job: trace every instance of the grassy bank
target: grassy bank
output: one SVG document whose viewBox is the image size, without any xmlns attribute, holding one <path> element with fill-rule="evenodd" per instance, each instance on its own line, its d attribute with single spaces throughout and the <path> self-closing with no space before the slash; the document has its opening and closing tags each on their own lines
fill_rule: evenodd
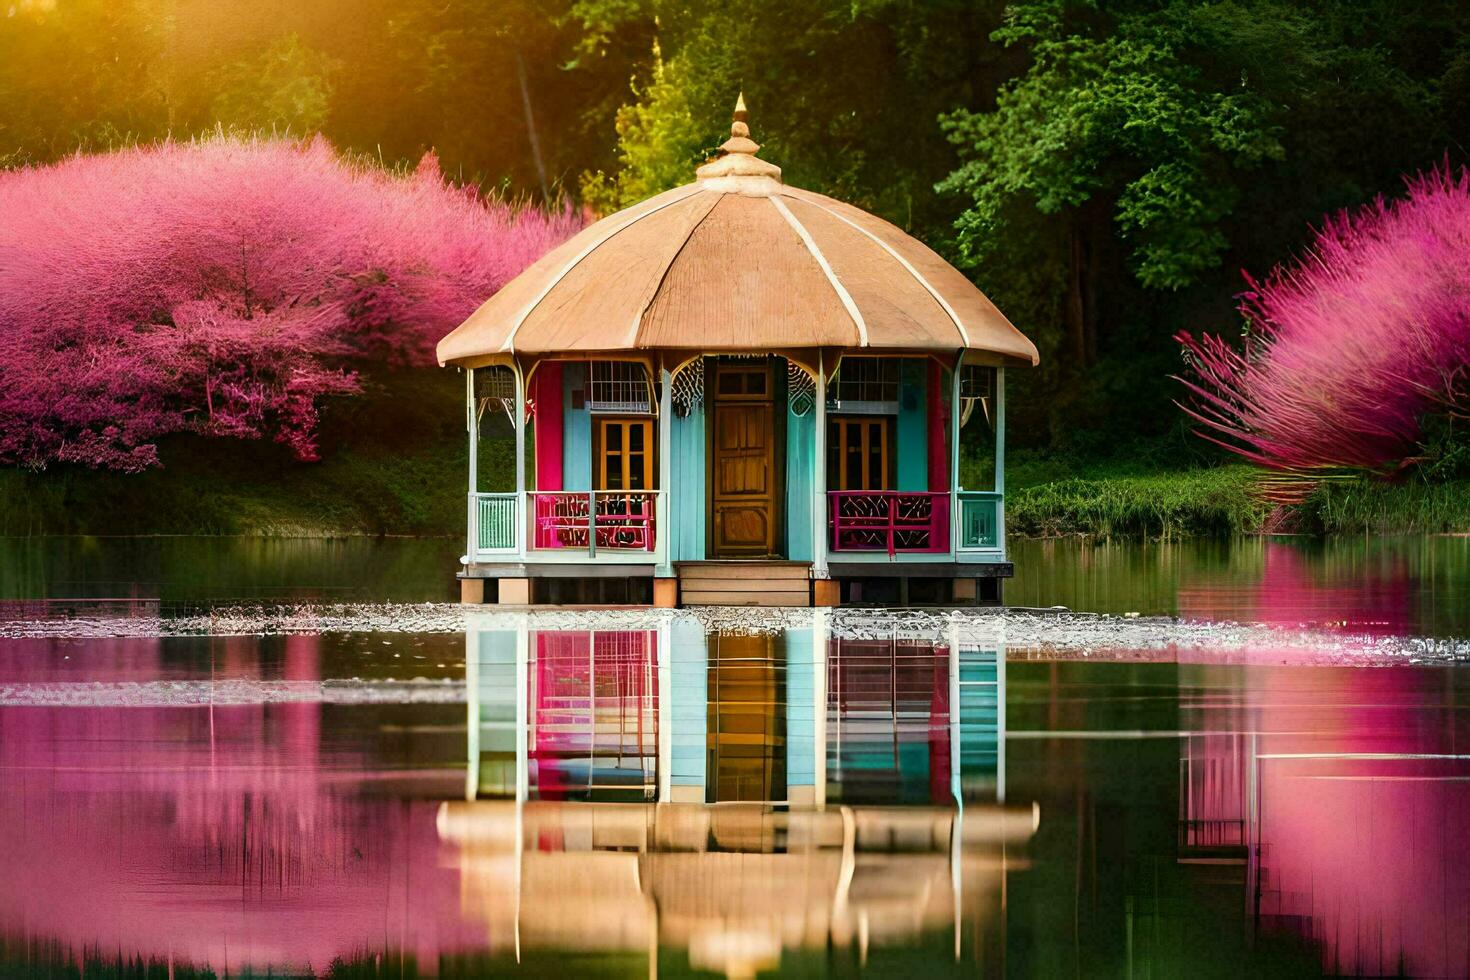
<svg viewBox="0 0 1470 980">
<path fill-rule="evenodd" d="M 1114 464 L 1076 465 L 1074 476 L 1052 464 L 1023 461 L 1008 474 L 1006 503 L 1008 534 L 1026 536 L 1090 535 L 1164 537 L 1211 534 L 1248 534 L 1260 532 L 1273 510 L 1254 493 L 1258 471 L 1244 463 L 1171 470 Z M 1323 485 L 1286 520 L 1285 526 L 1295 532 L 1311 534 L 1378 533 L 1470 533 L 1470 482 L 1427 483 L 1413 479 L 1398 483 L 1364 480 Z"/>
<path fill-rule="evenodd" d="M 140 474 L 121 474 L 62 466 L 40 473 L 11 469 L 0 470 L 0 534 L 257 534 L 261 535 L 392 534 L 429 535 L 464 533 L 467 448 L 463 430 L 463 379 L 456 372 L 403 372 L 368 381 L 370 396 L 329 405 L 323 415 L 321 462 L 300 463 L 285 448 L 271 443 L 180 437 L 159 443 L 163 466 Z"/>
<path fill-rule="evenodd" d="M 1174 536 L 1204 534 L 1251 533 L 1260 527 L 1269 511 L 1249 492 L 1255 476 L 1248 466 L 1224 466 L 1205 469 L 1170 471 L 1101 473 L 1030 484 L 1015 480 L 1008 481 L 1006 503 L 1008 532 L 1014 535 L 1043 536 L 1083 533 L 1105 536 Z"/>
<path fill-rule="evenodd" d="M 464 521 L 465 450 L 462 446 L 436 445 L 433 451 L 404 455 L 362 448 L 347 450 L 319 464 L 307 466 L 280 459 L 266 447 L 235 447 L 228 455 L 211 446 L 176 446 L 165 468 L 133 476 L 78 471 L 38 474 L 0 471 L 0 534 L 252 534 L 288 536 L 354 534 L 459 534 Z"/>
<path fill-rule="evenodd" d="M 461 535 L 464 529 L 467 452 L 463 430 L 462 377 L 453 372 L 415 370 L 369 381 L 369 396 L 330 406 L 324 414 L 321 463 L 302 464 L 277 445 L 187 437 L 160 445 L 164 467 L 134 476 L 61 467 L 42 473 L 0 469 L 0 535 L 50 534 Z M 1173 467 L 1146 459 L 1104 462 L 1015 453 L 1007 473 L 1007 524 L 1011 536 L 1096 535 L 1106 537 L 1161 537 L 1253 533 L 1260 530 L 1270 511 L 1252 492 L 1257 471 L 1243 464 Z M 1292 529 L 1307 533 L 1416 533 L 1470 532 L 1470 482 L 1429 484 L 1411 480 L 1396 485 L 1365 481 L 1324 486 L 1293 516 Z M 485 442 L 481 450 L 482 485 L 509 488 L 512 465 L 509 442 Z M 980 463 L 967 457 L 961 465 L 965 486 L 980 486 Z"/>
</svg>

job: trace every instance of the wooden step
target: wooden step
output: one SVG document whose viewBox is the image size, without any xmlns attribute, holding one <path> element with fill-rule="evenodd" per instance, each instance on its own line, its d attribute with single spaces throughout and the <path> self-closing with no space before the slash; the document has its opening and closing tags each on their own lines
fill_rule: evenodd
<svg viewBox="0 0 1470 980">
<path fill-rule="evenodd" d="M 680 602 L 686 606 L 702 606 L 723 605 L 805 607 L 810 606 L 810 563 L 781 561 L 732 561 L 687 562 L 676 563 L 680 586 Z"/>
<path fill-rule="evenodd" d="M 684 562 L 676 563 L 677 574 L 682 582 L 697 580 L 706 581 L 773 581 L 778 580 L 806 582 L 810 579 L 810 562 L 719 561 L 721 562 Z"/>
</svg>

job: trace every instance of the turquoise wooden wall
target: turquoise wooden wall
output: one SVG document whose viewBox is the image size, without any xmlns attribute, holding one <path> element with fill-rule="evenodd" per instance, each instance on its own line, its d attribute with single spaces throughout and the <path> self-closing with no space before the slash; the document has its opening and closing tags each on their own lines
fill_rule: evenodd
<svg viewBox="0 0 1470 980">
<path fill-rule="evenodd" d="M 585 407 L 573 408 L 572 391 L 585 389 L 587 366 L 580 362 L 570 362 L 565 365 L 563 371 L 564 424 L 563 443 L 563 490 L 585 491 L 592 489 L 591 415 Z"/>
<path fill-rule="evenodd" d="M 815 409 L 802 416 L 794 415 L 787 411 L 785 523 L 786 521 L 786 557 L 790 560 L 813 561 L 813 497 L 815 473 Z"/>
<path fill-rule="evenodd" d="M 708 710 L 707 692 L 708 676 L 708 639 L 701 624 L 690 619 L 680 618 L 672 623 L 670 631 L 670 649 L 659 654 L 669 658 L 671 691 L 663 694 L 671 699 L 670 785 L 675 786 L 706 787 Z"/>
<path fill-rule="evenodd" d="M 897 491 L 928 491 L 928 459 L 926 381 L 926 365 L 922 359 L 906 358 L 901 362 L 900 375 L 899 410 L 896 425 Z"/>
<path fill-rule="evenodd" d="M 672 534 L 670 541 L 670 556 L 672 561 L 704 560 L 705 554 L 706 526 L 706 501 L 705 478 L 706 470 L 705 423 L 702 403 L 686 417 L 674 416 L 671 421 L 670 499 L 669 512 Z"/>
</svg>

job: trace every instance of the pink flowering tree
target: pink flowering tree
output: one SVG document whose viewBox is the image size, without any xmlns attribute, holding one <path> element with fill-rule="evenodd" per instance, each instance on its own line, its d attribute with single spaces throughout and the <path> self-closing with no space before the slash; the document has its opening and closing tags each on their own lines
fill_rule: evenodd
<svg viewBox="0 0 1470 980">
<path fill-rule="evenodd" d="M 1347 472 L 1391 475 L 1422 460 L 1426 420 L 1464 418 L 1470 396 L 1470 174 L 1445 167 L 1409 179 L 1407 197 L 1330 217 L 1301 261 L 1275 269 L 1263 283 L 1250 282 L 1241 304 L 1248 328 L 1241 347 L 1217 336 L 1178 335 L 1189 361 L 1187 412 L 1200 424 L 1202 435 L 1279 474 L 1267 487 L 1282 502 L 1300 498 L 1322 479 Z"/>
<path fill-rule="evenodd" d="M 445 183 L 431 154 L 407 177 L 345 161 L 324 142 L 220 138 L 72 158 L 54 166 L 0 173 L 0 462 L 39 468 L 58 461 L 134 472 L 158 464 L 157 439 L 174 432 L 280 441 L 303 460 L 315 459 L 318 411 L 324 398 L 356 393 L 362 364 L 430 365 L 435 342 L 521 269 L 582 226 L 581 215 L 514 207 Z"/>
</svg>

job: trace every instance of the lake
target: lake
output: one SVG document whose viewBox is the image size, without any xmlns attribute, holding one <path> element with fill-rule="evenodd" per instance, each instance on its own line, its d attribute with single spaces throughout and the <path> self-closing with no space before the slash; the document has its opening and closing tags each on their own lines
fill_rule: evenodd
<svg viewBox="0 0 1470 980">
<path fill-rule="evenodd" d="M 1470 543 L 1460 538 L 1104 544 L 1017 541 L 1010 603 L 1116 614 L 1114 619 L 844 611 L 719 618 L 649 612 L 434 615 L 343 622 L 324 632 L 234 618 L 82 635 L 60 619 L 47 636 L 0 638 L 0 975 L 550 975 L 1043 976 L 1468 975 L 1470 967 L 1470 675 L 1452 659 L 1390 658 L 1391 667 L 1342 666 L 1338 646 L 1470 633 Z M 156 600 L 167 618 L 231 604 L 425 602 L 452 598 L 453 541 L 181 539 L 16 539 L 0 545 L 0 596 L 14 615 L 52 615 L 27 598 Z M 1266 624 L 1248 632 L 1178 627 L 1177 644 L 1118 646 L 1129 613 Z"/>
<path fill-rule="evenodd" d="M 1006 585 L 1005 601 L 1018 606 L 1065 606 L 1080 611 L 1341 626 L 1393 633 L 1470 636 L 1470 536 L 1395 537 L 1318 539 L 1294 538 L 1186 539 L 1164 542 L 1021 539 L 1009 545 L 1017 576 Z M 459 593 L 452 575 L 463 543 L 452 539 L 112 538 L 0 538 L 0 600 L 40 597 L 155 597 L 168 609 L 240 602 L 311 601 L 455 601 Z"/>
</svg>

